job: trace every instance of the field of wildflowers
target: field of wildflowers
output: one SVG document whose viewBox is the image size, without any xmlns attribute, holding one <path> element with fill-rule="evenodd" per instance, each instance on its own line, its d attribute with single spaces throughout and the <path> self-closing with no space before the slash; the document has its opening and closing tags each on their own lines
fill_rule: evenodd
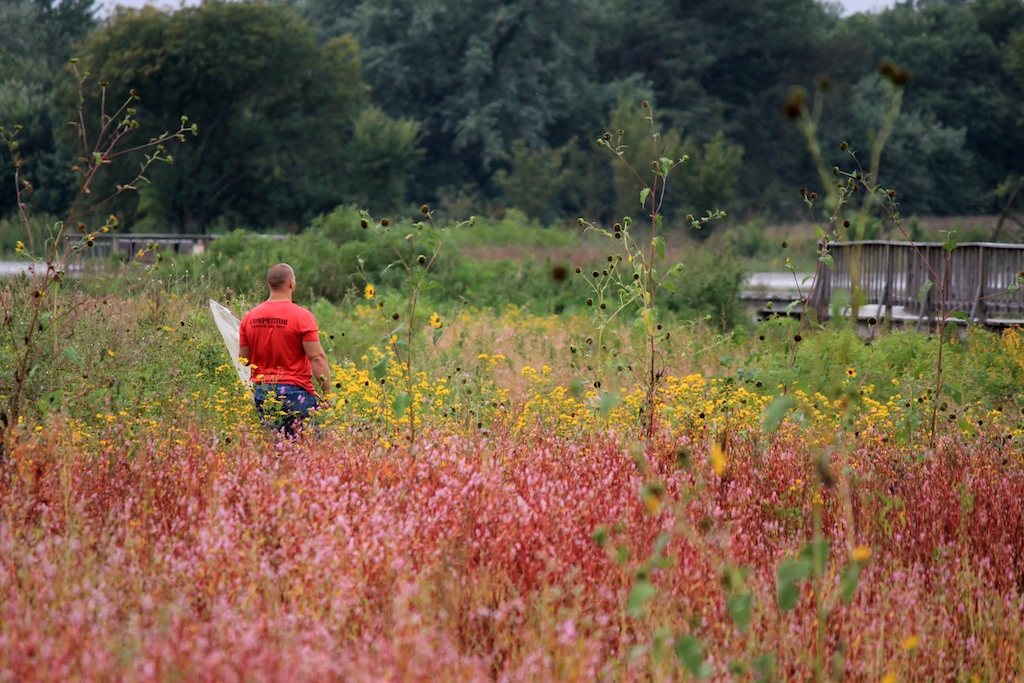
<svg viewBox="0 0 1024 683">
<path fill-rule="evenodd" d="M 796 363 L 782 362 L 785 332 L 771 328 L 723 337 L 694 325 L 675 328 L 658 391 L 659 421 L 651 439 L 638 428 L 646 398 L 624 372 L 592 381 L 586 321 L 509 309 L 422 316 L 445 324 L 445 338 L 424 351 L 413 384 L 417 442 L 411 445 L 391 399 L 404 371 L 376 330 L 378 311 L 364 303 L 339 308 L 315 307 L 332 363 L 335 392 L 311 429 L 293 442 L 261 430 L 202 304 L 154 287 L 99 306 L 38 377 L 39 400 L 22 423 L 0 482 L 0 681 L 106 680 L 147 681 L 661 681 L 688 680 L 1010 681 L 1024 679 L 1024 454 L 1014 384 L 1024 372 L 1024 332 L 972 333 L 954 343 L 949 371 L 957 390 L 935 398 L 925 373 L 935 348 L 928 336 L 892 332 L 867 345 L 853 331 L 820 332 L 806 340 Z M 924 416 L 938 400 L 946 417 L 933 447 L 924 435 Z M 775 409 L 781 385 L 788 387 L 785 413 Z"/>
</svg>

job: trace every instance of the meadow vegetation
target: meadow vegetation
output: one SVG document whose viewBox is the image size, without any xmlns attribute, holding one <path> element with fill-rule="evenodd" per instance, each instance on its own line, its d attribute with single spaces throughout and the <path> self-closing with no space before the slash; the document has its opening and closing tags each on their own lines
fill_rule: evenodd
<svg viewBox="0 0 1024 683">
<path fill-rule="evenodd" d="M 749 319 L 737 297 L 748 269 L 768 260 L 793 271 L 822 272 L 835 240 L 892 235 L 919 240 L 929 228 L 899 214 L 895 192 L 878 183 L 881 148 L 895 127 L 909 73 L 885 61 L 877 79 L 857 85 L 869 129 L 880 115 L 867 172 L 845 141 L 843 170 L 818 148 L 825 78 L 813 99 L 795 89 L 784 110 L 805 138 L 823 187 L 796 191 L 815 228 L 808 236 L 776 235 L 748 211 L 747 224 L 709 228 L 727 215 L 712 205 L 733 192 L 744 152 L 721 133 L 693 139 L 657 122 L 649 99 L 639 105 L 646 123 L 626 122 L 599 137 L 598 152 L 614 154 L 603 183 L 560 171 L 593 163 L 570 144 L 544 152 L 496 139 L 486 124 L 460 132 L 519 210 L 487 202 L 486 216 L 454 222 L 449 215 L 479 202 L 472 189 L 451 192 L 436 216 L 429 205 L 375 216 L 316 192 L 316 181 L 349 198 L 382 186 L 393 210 L 418 157 L 418 122 L 389 118 L 370 104 L 359 74 L 360 47 L 336 30 L 376 27 L 381 7 L 357 2 L 338 25 L 309 25 L 284 5 L 211 3 L 176 13 L 123 11 L 87 38 L 85 67 L 110 70 L 127 87 L 139 72 L 170 79 L 144 114 L 179 106 L 173 75 L 194 27 L 218 36 L 234 15 L 265 26 L 278 58 L 281 101 L 234 82 L 240 71 L 215 58 L 228 101 L 221 135 L 275 170 L 240 183 L 222 203 L 202 179 L 249 157 L 208 148 L 188 118 L 173 110 L 176 131 L 150 137 L 135 89 L 112 115 L 104 80 L 88 98 L 89 74 L 79 75 L 77 192 L 62 220 L 36 212 L 31 160 L 40 161 L 22 127 L 0 130 L 14 161 L 16 222 L 0 224 L 0 239 L 36 268 L 0 285 L 0 680 L 791 681 L 1003 681 L 1024 678 L 1024 330 L 947 326 L 944 278 L 928 267 L 944 302 L 936 330 L 857 329 L 840 315 Z M 332 390 L 296 439 L 262 426 L 209 313 L 208 300 L 222 301 L 239 316 L 264 297 L 266 267 L 283 260 L 296 268 L 298 302 L 314 311 L 332 368 Z M 226 232 L 201 255 L 170 256 L 153 247 L 104 259 L 79 259 L 102 235 L 161 215 L 179 230 L 245 223 L 258 194 L 278 207 L 273 222 L 320 214 L 282 235 Z M 290 152 L 242 135 L 241 120 L 281 134 L 310 131 L 304 114 L 337 116 L 332 137 L 308 136 Z M 312 195 L 295 196 L 279 178 L 319 144 L 355 161 L 343 168 L 303 168 Z M 553 196 L 605 200 L 572 226 L 544 227 Z M 979 21 L 1008 2 L 992 0 L 962 10 L 897 8 L 895 20 L 950 15 Z M 156 72 L 120 52 L 122 41 L 144 46 L 154 35 L 172 39 Z M 212 46 L 265 57 L 254 27 Z M 851 293 L 833 297 L 835 310 L 862 304 L 855 275 Z M 886 112 L 865 105 L 879 84 L 889 95 Z M 363 172 L 379 163 L 392 170 L 383 186 Z M 319 95 L 303 85 L 319 75 L 333 79 Z M 653 157 L 622 143 L 648 137 Z M 827 8 L 814 4 L 820 20 L 844 30 Z M 711 204 L 706 213 L 686 214 L 682 202 Z M 638 219 L 604 217 L 628 204 Z M 370 45 L 373 75 L 382 47 Z M 299 7 L 323 20 L 320 4 Z M 624 95 L 612 120 L 633 105 Z M 957 142 L 938 126 L 929 136 Z M 425 169 L 442 164 L 434 147 Z M 753 196 L 770 201 L 768 184 Z"/>
<path fill-rule="evenodd" d="M 930 393 L 937 339 L 912 332 L 879 333 L 872 342 L 841 326 L 809 332 L 790 363 L 791 322 L 783 318 L 722 333 L 714 324 L 673 319 L 658 398 L 662 419 L 649 439 L 637 414 L 646 397 L 628 382 L 609 391 L 581 381 L 580 360 L 595 329 L 582 306 L 558 314 L 525 306 L 447 308 L 427 299 L 447 333 L 435 345 L 427 316 L 416 333 L 415 413 L 394 414 L 393 393 L 405 388 L 401 363 L 380 364 L 390 352 L 386 314 L 401 300 L 382 283 L 376 299 L 309 297 L 333 365 L 334 390 L 311 432 L 292 442 L 258 428 L 247 388 L 240 384 L 205 307 L 208 297 L 223 299 L 225 285 L 197 263 L 146 264 L 134 261 L 116 286 L 85 276 L 74 285 L 96 302 L 30 376 L 32 401 L 17 429 L 2 475 L 0 670 L 16 679 L 563 680 L 774 680 L 1003 681 L 1024 675 L 1021 411 L 1017 388 L 1024 379 L 1024 330 L 970 331 L 947 348 L 947 374 L 962 391 L 958 400 Z M 934 400 L 947 418 L 932 448 L 926 422 Z M 780 417 L 771 408 L 781 386 L 791 387 L 792 410 Z M 254 289 L 227 302 L 240 314 L 262 296 Z M 418 420 L 417 449 L 410 453 L 406 420 Z M 4 283 L 9 290 L 31 286 L 20 279 Z"/>
</svg>

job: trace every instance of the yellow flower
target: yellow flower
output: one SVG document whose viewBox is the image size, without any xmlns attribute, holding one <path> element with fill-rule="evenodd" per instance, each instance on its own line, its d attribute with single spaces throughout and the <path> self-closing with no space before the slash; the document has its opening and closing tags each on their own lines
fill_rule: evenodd
<svg viewBox="0 0 1024 683">
<path fill-rule="evenodd" d="M 887 673 L 882 679 L 881 683 L 897 683 L 898 681 L 897 676 L 891 673 Z"/>
<path fill-rule="evenodd" d="M 716 475 L 720 477 L 724 476 L 727 464 L 727 460 L 721 445 L 716 441 L 712 446 L 710 454 L 710 459 L 712 467 Z"/>
<path fill-rule="evenodd" d="M 858 375 L 857 374 L 854 368 L 851 367 L 847 368 L 846 373 L 850 378 L 854 378 Z"/>
<path fill-rule="evenodd" d="M 115 352 L 113 350 L 109 350 L 109 348 L 107 352 L 108 356 L 113 357 L 115 356 Z"/>
<path fill-rule="evenodd" d="M 658 497 L 654 495 L 649 494 L 644 497 L 645 506 L 649 515 L 654 516 L 659 515 L 661 505 Z"/>
<path fill-rule="evenodd" d="M 917 649 L 919 645 L 919 639 L 916 635 L 912 635 L 903 640 L 901 647 L 905 652 L 909 652 Z"/>
<path fill-rule="evenodd" d="M 375 289 L 373 284 L 368 283 L 364 289 L 364 298 L 371 301 L 375 296 Z"/>
<path fill-rule="evenodd" d="M 25 247 L 25 246 L 23 242 L 19 240 L 16 244 L 16 249 L 15 249 L 17 253 L 24 251 Z"/>
<path fill-rule="evenodd" d="M 855 562 L 862 563 L 867 561 L 871 555 L 871 549 L 867 546 L 859 546 L 852 551 L 852 558 Z"/>
<path fill-rule="evenodd" d="M 442 326 L 442 322 L 439 317 L 438 313 L 435 311 L 432 315 L 429 322 L 430 326 L 436 329 L 440 329 Z"/>
</svg>

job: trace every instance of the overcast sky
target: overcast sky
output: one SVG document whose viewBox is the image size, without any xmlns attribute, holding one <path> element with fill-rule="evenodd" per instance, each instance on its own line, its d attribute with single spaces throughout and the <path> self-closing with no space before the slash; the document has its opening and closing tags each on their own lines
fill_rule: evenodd
<svg viewBox="0 0 1024 683">
<path fill-rule="evenodd" d="M 844 15 L 867 11 L 877 11 L 893 5 L 895 0 L 839 0 L 844 8 Z M 147 4 L 153 4 L 163 7 L 177 8 L 182 0 L 99 0 L 99 4 L 111 11 L 115 5 L 124 5 L 132 7 L 141 7 Z M 189 5 L 199 4 L 199 0 L 185 0 L 184 4 Z"/>
</svg>

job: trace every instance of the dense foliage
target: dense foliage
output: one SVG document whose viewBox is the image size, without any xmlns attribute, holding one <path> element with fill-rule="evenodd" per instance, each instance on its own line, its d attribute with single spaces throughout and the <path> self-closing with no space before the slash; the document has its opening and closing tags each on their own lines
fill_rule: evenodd
<svg viewBox="0 0 1024 683">
<path fill-rule="evenodd" d="M 68 678 L 325 680 L 686 680 L 695 671 L 716 680 L 1007 681 L 1024 671 L 1021 421 L 1016 388 L 1024 377 L 1024 334 L 975 332 L 955 345 L 950 371 L 965 389 L 961 404 L 945 396 L 938 444 L 928 447 L 921 422 L 932 401 L 927 377 L 937 344 L 925 334 L 893 333 L 868 344 L 848 330 L 813 333 L 789 372 L 785 340 L 768 324 L 756 335 L 719 338 L 700 326 L 674 326 L 670 370 L 659 392 L 665 418 L 652 441 L 640 438 L 636 413 L 644 397 L 623 386 L 618 403 L 605 405 L 596 389 L 576 383 L 571 345 L 584 345 L 589 323 L 580 316 L 531 315 L 519 309 L 442 314 L 447 332 L 415 378 L 422 446 L 411 454 L 389 400 L 402 370 L 377 348 L 385 321 L 371 301 L 314 305 L 332 363 L 334 387 L 316 433 L 291 441 L 261 430 L 206 309 L 207 280 L 135 265 L 119 287 L 99 294 L 61 346 L 74 350 L 44 357 L 31 378 L 34 401 L 0 470 L 0 676 L 28 681 Z M 778 425 L 770 426 L 775 380 L 792 382 L 795 407 Z M 813 538 L 822 539 L 820 560 L 803 559 Z"/>
<path fill-rule="evenodd" d="M 667 153 L 689 155 L 689 168 L 676 177 L 672 205 L 680 215 L 724 207 L 732 215 L 790 216 L 800 207 L 793 189 L 818 183 L 802 139 L 781 112 L 793 88 L 828 86 L 819 139 L 831 151 L 842 141 L 866 150 L 886 108 L 877 66 L 887 60 L 910 72 L 902 114 L 882 160 L 881 181 L 899 187 L 904 214 L 993 214 L 1000 206 L 996 189 L 1024 174 L 1022 111 L 1024 96 L 1024 4 L 1021 0 L 921 1 L 900 3 L 885 12 L 840 17 L 835 5 L 808 0 L 651 2 L 403 0 L 299 0 L 290 4 L 209 2 L 176 10 L 122 10 L 98 22 L 94 0 L 10 0 L 0 5 L 6 31 L 0 38 L 0 126 L 23 125 L 18 139 L 33 203 L 41 212 L 61 215 L 68 200 L 70 146 L 64 132 L 75 106 L 63 65 L 74 53 L 115 102 L 133 88 L 141 95 L 139 120 L 150 135 L 164 131 L 185 115 L 199 127 L 199 144 L 171 150 L 177 163 L 153 173 L 150 184 L 113 205 L 124 225 L 140 230 L 207 232 L 233 228 L 302 230 L 313 217 L 346 202 L 380 212 L 427 200 L 453 215 L 515 207 L 546 224 L 579 215 L 602 222 L 635 213 L 636 188 L 592 141 L 606 131 L 624 130 L 631 149 L 647 149 L 646 135 L 628 124 L 642 98 L 655 105 Z M 0 186 L 0 215 L 10 214 L 14 200 L 9 181 Z"/>
</svg>

